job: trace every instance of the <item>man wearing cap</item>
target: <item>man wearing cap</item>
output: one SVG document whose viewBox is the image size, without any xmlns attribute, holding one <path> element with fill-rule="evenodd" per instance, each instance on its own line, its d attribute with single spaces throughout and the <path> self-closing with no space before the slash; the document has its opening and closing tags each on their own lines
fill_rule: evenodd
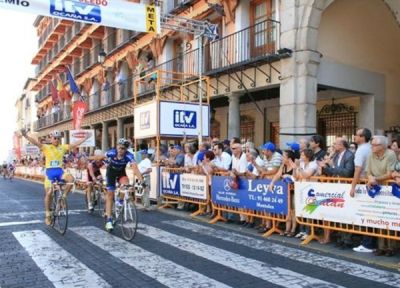
<svg viewBox="0 0 400 288">
<path fill-rule="evenodd" d="M 149 211 L 150 205 L 149 193 L 150 191 L 150 174 L 152 170 L 152 164 L 149 158 L 149 151 L 148 149 L 144 149 L 139 151 L 142 157 L 142 159 L 138 165 L 139 172 L 140 172 L 143 178 L 145 186 L 143 192 L 142 198 L 141 199 L 144 207 L 143 211 Z"/>
<path fill-rule="evenodd" d="M 290 150 L 294 152 L 294 155 L 296 159 L 299 159 L 300 157 L 301 145 L 299 143 L 295 142 L 290 142 L 292 143 L 287 143 L 287 145 L 290 149 Z M 306 149 L 305 147 L 303 150 Z"/>
<path fill-rule="evenodd" d="M 264 164 L 263 166 L 259 166 L 255 160 L 253 163 L 256 168 L 260 173 L 261 177 L 275 175 L 279 169 L 282 163 L 282 155 L 277 152 L 276 153 L 276 148 L 274 144 L 272 142 L 268 142 L 261 146 L 261 148 L 264 156 Z"/>
</svg>

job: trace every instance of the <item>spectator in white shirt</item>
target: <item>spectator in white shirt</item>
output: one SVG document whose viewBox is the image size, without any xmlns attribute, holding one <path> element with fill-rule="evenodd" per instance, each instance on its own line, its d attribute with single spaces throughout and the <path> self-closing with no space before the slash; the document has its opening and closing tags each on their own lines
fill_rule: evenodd
<svg viewBox="0 0 400 288">
<path fill-rule="evenodd" d="M 141 153 L 142 159 L 138 165 L 139 172 L 142 174 L 145 185 L 143 192 L 142 201 L 142 203 L 144 207 L 143 211 L 147 211 L 150 207 L 150 201 L 149 197 L 150 187 L 150 174 L 152 170 L 152 164 L 149 158 L 148 149 L 143 149 L 145 150 L 138 151 Z"/>
<path fill-rule="evenodd" d="M 237 176 L 243 176 L 246 171 L 247 166 L 247 162 L 245 153 L 242 152 L 242 148 L 241 144 L 237 143 L 235 143 L 231 145 L 232 155 L 232 173 L 236 175 Z"/>
<path fill-rule="evenodd" d="M 214 145 L 213 150 L 215 157 L 213 161 L 212 162 L 215 166 L 217 168 L 220 170 L 226 171 L 230 169 L 232 161 L 232 157 L 226 152 L 223 151 L 224 147 L 222 143 L 218 143 Z"/>
</svg>

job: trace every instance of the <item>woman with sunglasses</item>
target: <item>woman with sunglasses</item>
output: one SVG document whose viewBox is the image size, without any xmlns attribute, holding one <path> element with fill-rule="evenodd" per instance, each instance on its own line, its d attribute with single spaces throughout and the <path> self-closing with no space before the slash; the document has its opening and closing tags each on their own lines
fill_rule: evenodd
<svg viewBox="0 0 400 288">
<path fill-rule="evenodd" d="M 99 161 L 104 160 L 108 163 L 106 173 L 107 190 L 106 205 L 106 215 L 107 219 L 105 227 L 106 231 L 111 231 L 113 228 L 112 211 L 112 207 L 114 199 L 114 192 L 116 188 L 116 180 L 126 176 L 126 167 L 129 163 L 131 165 L 134 175 L 141 181 L 143 181 L 143 177 L 140 172 L 134 159 L 134 155 L 127 150 L 131 144 L 125 138 L 120 138 L 117 143 L 117 148 L 110 149 L 104 156 L 96 156 L 90 157 L 91 160 L 95 160 Z"/>
</svg>

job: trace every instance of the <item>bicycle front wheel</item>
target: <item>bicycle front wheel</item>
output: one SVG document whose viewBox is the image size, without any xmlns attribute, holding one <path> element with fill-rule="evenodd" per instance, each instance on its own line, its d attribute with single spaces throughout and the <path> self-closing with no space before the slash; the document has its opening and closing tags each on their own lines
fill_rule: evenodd
<svg viewBox="0 0 400 288">
<path fill-rule="evenodd" d="M 68 221 L 68 208 L 66 198 L 65 200 L 62 196 L 57 200 L 57 204 L 55 214 L 55 221 L 56 227 L 55 227 L 61 235 L 64 235 L 67 229 Z"/>
<path fill-rule="evenodd" d="M 128 200 L 124 205 L 122 208 L 121 213 L 119 216 L 121 230 L 123 238 L 128 241 L 132 240 L 135 236 L 137 228 L 138 219 L 137 218 L 137 212 L 136 207 L 132 200 Z"/>
</svg>

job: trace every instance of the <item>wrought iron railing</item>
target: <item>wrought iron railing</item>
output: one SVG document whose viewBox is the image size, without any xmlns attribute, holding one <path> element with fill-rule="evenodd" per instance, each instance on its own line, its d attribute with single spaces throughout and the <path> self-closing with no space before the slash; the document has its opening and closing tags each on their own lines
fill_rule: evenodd
<svg viewBox="0 0 400 288">
<path fill-rule="evenodd" d="M 276 53 L 279 48 L 276 42 L 279 36 L 279 22 L 272 20 L 266 20 L 264 21 L 214 41 L 205 44 L 203 50 L 203 73 L 209 75 L 228 69 L 241 66 L 247 63 L 257 61 L 265 58 Z M 198 74 L 198 57 L 199 49 L 190 50 L 190 45 L 187 51 L 175 58 L 154 67 L 154 68 L 145 72 L 148 73 L 153 70 L 157 70 L 181 72 L 188 74 Z"/>
</svg>

